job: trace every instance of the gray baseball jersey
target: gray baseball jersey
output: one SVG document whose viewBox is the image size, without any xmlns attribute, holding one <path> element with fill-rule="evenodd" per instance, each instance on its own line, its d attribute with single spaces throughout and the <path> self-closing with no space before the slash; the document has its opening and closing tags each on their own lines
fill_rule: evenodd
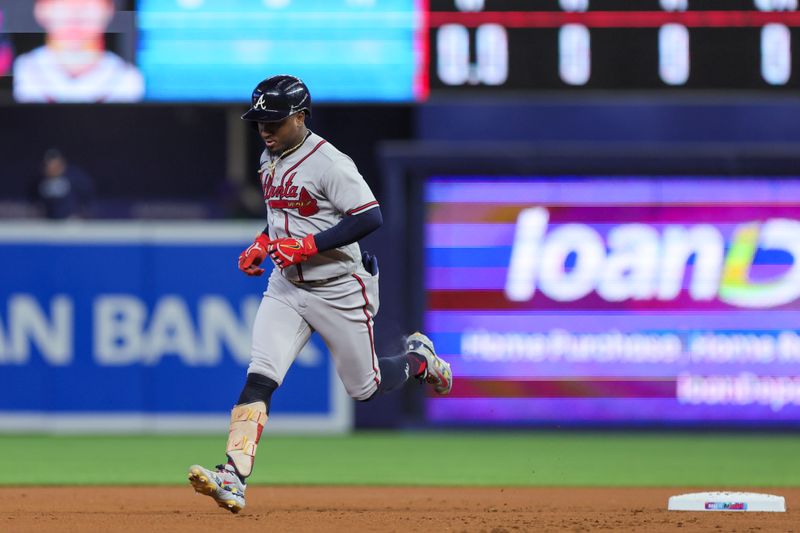
<svg viewBox="0 0 800 533">
<path fill-rule="evenodd" d="M 267 376 L 280 384 L 297 355 L 314 331 L 319 333 L 329 348 L 338 373 L 348 393 L 359 400 L 367 399 L 377 391 L 381 376 L 374 345 L 373 320 L 379 306 L 378 275 L 367 272 L 363 266 L 358 243 L 316 254 L 301 264 L 272 272 L 254 324 L 249 372 Z M 260 172 L 267 212 L 270 239 L 289 237 L 299 238 L 325 230 L 335 225 L 345 216 L 361 213 L 378 206 L 374 196 L 352 160 L 313 132 L 298 149 L 285 157 L 274 159 L 266 152 L 262 154 Z"/>
<path fill-rule="evenodd" d="M 362 213 L 379 205 L 374 195 L 351 159 L 318 135 L 311 133 L 300 148 L 283 158 L 272 158 L 267 150 L 261 155 L 259 172 L 266 205 L 270 239 L 289 237 L 302 238 L 309 234 L 315 234 L 330 228 L 337 224 L 344 216 Z M 307 281 L 328 279 L 355 272 L 361 263 L 361 252 L 357 242 L 314 255 L 306 262 L 284 269 L 283 274 L 287 279 L 295 281 Z"/>
</svg>

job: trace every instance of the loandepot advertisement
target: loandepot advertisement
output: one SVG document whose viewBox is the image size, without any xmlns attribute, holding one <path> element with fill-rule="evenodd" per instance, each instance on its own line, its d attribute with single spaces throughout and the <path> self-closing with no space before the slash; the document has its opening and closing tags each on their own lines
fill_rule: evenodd
<svg viewBox="0 0 800 533">
<path fill-rule="evenodd" d="M 442 356 L 451 363 L 456 380 L 451 396 L 427 400 L 427 415 L 433 421 L 460 423 L 643 424 L 800 425 L 800 178 L 716 178 L 700 176 L 687 178 L 590 177 L 432 178 L 426 182 L 425 287 L 427 298 L 426 327 Z"/>
<path fill-rule="evenodd" d="M 43 431 L 227 431 L 230 412 L 245 382 L 250 355 L 251 328 L 270 271 L 258 278 L 245 277 L 237 268 L 237 257 L 262 227 L 255 221 L 248 223 L 157 223 L 81 222 L 0 224 L 0 429 Z M 269 431 L 346 431 L 352 426 L 352 403 L 342 388 L 322 340 L 315 334 L 299 355 L 273 399 Z"/>
</svg>

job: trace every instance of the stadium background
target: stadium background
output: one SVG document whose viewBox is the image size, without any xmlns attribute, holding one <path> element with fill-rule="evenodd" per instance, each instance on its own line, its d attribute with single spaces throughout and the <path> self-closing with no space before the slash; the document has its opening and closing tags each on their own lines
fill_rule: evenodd
<svg viewBox="0 0 800 533">
<path fill-rule="evenodd" d="M 420 386 L 358 405 L 343 397 L 320 339 L 311 340 L 278 393 L 251 487 L 249 515 L 294 530 L 310 529 L 305 512 L 335 528 L 375 529 L 372 518 L 397 513 L 399 530 L 420 528 L 420 522 L 467 529 L 674 528 L 684 519 L 665 515 L 666 496 L 699 488 L 768 491 L 786 495 L 791 513 L 771 525 L 788 531 L 800 480 L 793 452 L 800 420 L 800 361 L 796 259 L 800 213 L 800 143 L 796 1 L 651 0 L 542 1 L 533 9 L 514 0 L 275 2 L 144 0 L 119 3 L 104 42 L 143 73 L 146 90 L 142 101 L 123 104 L 15 103 L 11 62 L 0 79 L 0 449 L 8 461 L 0 474 L 0 492 L 30 491 L 32 505 L 5 498 L 0 508 L 12 529 L 25 530 L 56 515 L 65 531 L 95 522 L 122 530 L 129 515 L 108 503 L 125 499 L 142 512 L 176 530 L 221 518 L 197 500 L 183 501 L 184 469 L 192 462 L 214 463 L 223 445 L 229 408 L 243 381 L 251 317 L 264 281 L 239 277 L 232 261 L 261 225 L 262 206 L 254 164 L 262 147 L 240 118 L 253 85 L 264 76 L 287 71 L 305 78 L 315 99 L 311 128 L 353 157 L 382 205 L 386 225 L 361 243 L 381 259 L 381 309 L 376 321 L 376 346 L 382 355 L 402 349 L 402 335 L 420 328 L 429 332 L 457 374 L 452 398 L 428 398 Z M 46 221 L 28 196 L 46 151 L 54 148 L 92 177 L 96 192 L 87 218 Z M 43 30 L 18 2 L 1 2 L 0 65 L 44 43 Z M 679 280 L 665 278 L 670 231 L 692 240 Z M 70 494 L 101 513 L 76 513 L 41 486 L 89 486 Z M 523 214 L 544 207 L 549 218 L 540 234 L 523 241 Z M 386 487 L 386 501 L 336 491 L 365 485 Z M 691 284 L 703 275 L 699 257 L 711 257 L 713 294 Z M 554 258 L 548 279 L 534 260 L 545 247 Z M 441 510 L 442 486 L 467 490 Z M 759 524 L 703 519 L 694 528 Z M 559 352 L 545 343 L 556 337 L 576 341 Z M 419 455 L 422 466 L 410 469 L 396 458 Z M 197 382 L 214 382 L 215 394 L 197 394 Z M 513 267 L 517 246 L 533 255 Z M 590 279 L 583 294 L 559 294 Z M 531 287 L 511 276 L 531 270 Z M 140 485 L 139 493 L 115 493 L 119 486 Z M 662 282 L 680 289 L 673 297 L 660 292 Z M 751 251 L 737 272 L 736 252 Z M 297 508 L 308 497 L 321 503 Z"/>
</svg>

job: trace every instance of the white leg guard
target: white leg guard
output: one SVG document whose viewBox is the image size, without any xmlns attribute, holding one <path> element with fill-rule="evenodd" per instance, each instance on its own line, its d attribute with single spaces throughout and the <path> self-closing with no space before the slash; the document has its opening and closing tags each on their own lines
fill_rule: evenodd
<svg viewBox="0 0 800 533">
<path fill-rule="evenodd" d="M 235 466 L 238 473 L 244 477 L 251 475 L 253 467 L 257 446 L 267 419 L 266 404 L 262 401 L 234 406 L 231 415 L 231 421 L 226 453 Z"/>
</svg>

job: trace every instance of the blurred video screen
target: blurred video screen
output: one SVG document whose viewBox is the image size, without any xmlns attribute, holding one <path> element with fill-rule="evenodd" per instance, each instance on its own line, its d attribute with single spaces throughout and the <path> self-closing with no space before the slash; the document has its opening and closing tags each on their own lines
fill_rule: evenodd
<svg viewBox="0 0 800 533">
<path fill-rule="evenodd" d="M 626 177 L 432 177 L 425 184 L 425 325 L 440 354 L 452 364 L 455 377 L 452 395 L 426 400 L 427 418 L 440 423 L 521 424 L 800 425 L 800 178 Z"/>
<path fill-rule="evenodd" d="M 136 26 L 132 0 L 0 0 L 0 101 L 15 101 L 21 103 L 129 103 L 142 101 L 145 94 L 145 80 L 135 61 Z"/>
<path fill-rule="evenodd" d="M 287 72 L 300 77 L 310 86 L 314 102 L 408 102 L 427 98 L 427 47 L 424 11 L 419 0 L 209 0 L 34 0 L 27 2 L 0 0 L 0 101 L 24 103 L 127 103 L 145 101 L 194 102 L 247 102 L 255 85 L 266 77 Z"/>
<path fill-rule="evenodd" d="M 314 101 L 354 101 L 399 102 L 423 98 L 427 90 L 424 56 L 422 18 L 414 0 L 302 0 L 138 0 L 139 37 L 138 62 L 147 80 L 147 98 L 151 100 L 184 101 L 247 101 L 256 83 L 269 76 L 283 73 L 297 75 L 310 87 Z"/>
</svg>

